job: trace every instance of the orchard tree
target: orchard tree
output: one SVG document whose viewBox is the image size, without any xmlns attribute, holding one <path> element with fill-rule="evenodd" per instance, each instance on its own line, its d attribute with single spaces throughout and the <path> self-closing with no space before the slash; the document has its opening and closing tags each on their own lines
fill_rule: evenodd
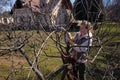
<svg viewBox="0 0 120 80">
<path fill-rule="evenodd" d="M 60 80 L 74 80 L 68 77 L 74 77 L 71 66 L 70 62 L 71 60 L 71 56 L 69 51 L 75 46 L 71 45 L 71 46 L 66 42 L 65 37 L 67 37 L 66 34 L 69 28 L 67 27 L 66 29 L 66 26 L 71 26 L 69 25 L 65 25 L 61 24 L 62 25 L 57 25 L 53 24 L 52 26 L 53 30 L 49 31 L 47 31 L 44 27 L 40 19 L 39 24 L 35 25 L 37 26 L 41 26 L 41 30 L 29 30 L 25 28 L 23 29 L 25 30 L 19 30 L 13 29 L 17 26 L 13 24 L 11 27 L 10 24 L 6 30 L 4 27 L 4 29 L 0 31 L 0 57 L 1 63 L 3 61 L 4 64 L 8 64 L 9 65 L 4 67 L 4 65 L 0 63 L 0 80 L 51 80 L 55 80 L 53 79 Z M 90 46 L 90 51 L 87 53 L 91 53 L 88 56 L 88 61 L 86 64 L 86 72 L 85 70 L 86 78 L 88 80 L 119 80 L 120 78 L 119 71 L 120 73 L 120 66 L 119 62 L 120 62 L 119 58 L 120 54 L 120 45 L 119 47 L 120 41 L 119 43 L 120 37 L 120 25 L 119 23 L 111 22 L 99 22 L 98 26 L 99 26 L 97 30 L 94 31 L 93 40 L 93 46 Z M 81 3 L 85 8 L 83 9 L 84 8 L 77 10 L 84 10 L 80 12 L 85 14 L 81 15 L 77 15 L 76 17 L 77 19 L 84 18 L 91 20 L 92 19 L 89 19 L 93 14 L 90 15 L 90 11 L 94 10 L 96 14 L 97 15 L 101 13 L 102 13 L 101 8 L 95 9 L 97 8 L 93 9 L 91 8 L 93 7 L 88 5 L 89 2 L 86 0 L 80 1 L 82 2 L 74 2 L 76 3 L 74 7 Z M 45 22 L 48 23 L 49 18 L 46 17 L 47 12 L 45 12 L 42 15 Z M 59 9 L 60 5 L 58 5 L 55 3 L 56 5 L 54 6 L 55 8 L 52 14 L 56 11 L 58 11 L 55 9 Z M 91 4 L 93 4 L 94 2 L 94 7 L 98 7 L 97 2 L 96 5 L 93 0 L 91 0 Z M 46 6 L 42 4 L 42 11 L 45 7 Z M 50 1 L 50 5 L 54 3 L 53 2 L 53 0 Z M 4 58 L 4 56 L 7 57 L 11 57 L 10 59 Z M 15 62 L 21 58 L 22 61 Z M 64 12 L 60 9 L 61 15 Z M 55 0 L 54 1 L 58 1 L 58 3 L 61 3 L 61 1 Z M 7 63 L 6 63 L 3 59 L 6 59 Z M 49 9 L 53 6 L 49 6 L 48 9 Z M 81 17 L 85 15 L 86 16 L 87 14 L 87 17 Z M 48 1 L 46 0 L 39 0 L 42 1 Z M 83 3 L 82 3 L 83 1 L 87 1 Z M 100 10 L 100 12 L 96 12 Z M 96 19 L 98 18 L 92 17 Z M 17 60 L 16 56 L 18 56 Z M 72 36 L 74 33 L 73 31 Z M 59 17 L 56 18 L 59 19 Z M 55 16 L 50 16 L 53 17 Z"/>
</svg>

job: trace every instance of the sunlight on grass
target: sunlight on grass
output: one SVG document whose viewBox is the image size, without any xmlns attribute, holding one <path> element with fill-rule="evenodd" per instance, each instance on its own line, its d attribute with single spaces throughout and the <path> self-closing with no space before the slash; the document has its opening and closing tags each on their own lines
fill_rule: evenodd
<svg viewBox="0 0 120 80">
<path fill-rule="evenodd" d="M 42 72 L 46 79 L 51 73 L 53 73 L 55 71 L 63 64 L 61 58 L 60 59 L 60 54 L 56 47 L 56 46 L 55 42 L 51 39 L 48 39 L 46 43 L 46 45 L 39 57 L 40 71 L 42 71 Z M 36 60 L 35 59 L 34 50 L 34 43 L 36 43 L 36 49 L 38 52 L 42 44 L 43 43 L 47 36 L 47 34 L 51 34 L 48 31 L 46 35 L 43 31 L 38 31 L 41 33 L 36 33 L 38 32 L 34 30 L 32 31 L 26 31 L 28 32 L 22 31 L 18 31 L 12 32 L 11 36 L 12 35 L 17 36 L 21 35 L 22 37 L 26 35 L 24 34 L 27 34 L 31 36 L 28 41 L 24 48 L 27 53 L 32 61 Z M 103 42 L 116 34 L 118 34 L 118 36 L 115 36 L 115 38 L 109 41 L 112 42 L 120 42 L 120 36 L 119 38 L 120 29 L 112 26 L 116 26 L 116 24 L 114 23 L 110 24 L 110 23 L 107 24 L 103 25 L 100 30 L 101 30 L 99 34 L 97 34 L 98 30 L 97 32 L 96 30 L 94 34 L 98 35 L 96 36 L 101 36 L 105 35 L 105 37 L 103 37 L 103 39 L 100 37 L 102 41 Z M 26 78 L 29 72 L 30 67 L 29 66 L 24 57 L 18 52 L 16 52 L 15 54 L 14 52 L 13 58 L 14 56 L 16 61 L 19 59 L 20 59 L 22 63 L 21 67 L 20 65 L 18 66 L 14 65 L 14 69 L 19 71 L 16 72 L 17 75 L 14 74 L 16 79 L 17 80 L 21 80 Z M 107 53 L 104 52 L 109 48 L 113 48 L 111 49 L 115 48 L 113 46 L 111 47 L 104 47 L 107 48 L 103 51 L 101 53 L 97 58 L 94 64 L 95 65 L 100 68 L 103 73 L 104 71 L 106 66 L 105 59 L 105 55 L 109 54 L 109 52 Z M 4 62 L 8 65 L 6 65 L 0 64 L 0 80 L 2 80 L 6 79 L 10 72 L 11 66 L 12 64 L 10 60 Z M 98 50 L 98 48 L 92 48 L 89 54 L 90 59 L 92 59 Z M 35 77 L 36 77 L 35 74 L 32 70 L 32 72 L 30 76 L 30 80 L 34 79 L 32 78 Z M 4 38 L 8 37 L 4 34 L 2 33 L 8 33 L 6 32 L 0 33 L 4 35 L 0 35 L 0 39 Z M 61 74 L 54 79 L 56 80 L 60 80 Z M 41 39 L 40 34 L 41 34 L 43 38 L 44 38 L 43 42 L 41 41 L 42 42 L 38 41 Z M 63 43 L 64 47 L 65 45 L 64 40 L 62 36 L 61 42 Z M 56 39 L 56 35 L 54 34 L 51 36 Z M 98 45 L 98 43 L 96 42 L 92 43 L 95 45 Z M 13 44 L 12 42 L 10 43 L 10 41 L 6 41 L 9 42 L 6 44 Z M 76 32 L 71 32 L 73 36 Z M 14 64 L 18 64 L 18 62 L 14 62 L 16 63 Z M 21 56 L 21 58 L 17 58 L 20 56 Z M 107 45 L 103 44 L 104 45 L 103 47 Z M 62 35 L 63 37 L 63 33 L 61 33 Z M 101 25 L 100 22 L 99 25 Z M 13 41 L 15 40 L 10 40 Z M 15 56 L 17 55 L 18 57 Z M 20 71 L 21 68 L 21 73 Z M 20 62 L 19 64 L 21 64 Z M 22 71 L 23 69 L 23 73 Z M 113 28 L 110 28 L 111 27 Z M 108 33 L 110 34 L 107 34 Z M 22 42 L 22 39 L 21 40 Z M 119 53 L 119 50 L 118 51 Z M 36 79 L 37 80 L 36 78 L 34 80 Z"/>
</svg>

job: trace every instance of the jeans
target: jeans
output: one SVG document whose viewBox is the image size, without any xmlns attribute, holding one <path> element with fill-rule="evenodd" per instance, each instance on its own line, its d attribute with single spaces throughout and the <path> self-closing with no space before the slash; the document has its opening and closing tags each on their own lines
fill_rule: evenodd
<svg viewBox="0 0 120 80">
<path fill-rule="evenodd" d="M 85 67 L 85 63 L 76 63 L 76 61 L 74 59 L 72 62 L 74 77 L 75 75 L 74 80 L 84 80 Z M 78 75 L 78 73 L 79 73 L 79 74 Z"/>
</svg>

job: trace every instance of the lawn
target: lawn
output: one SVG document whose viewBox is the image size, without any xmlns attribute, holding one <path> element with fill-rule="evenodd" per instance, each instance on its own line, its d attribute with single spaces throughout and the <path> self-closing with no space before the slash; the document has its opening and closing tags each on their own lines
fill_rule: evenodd
<svg viewBox="0 0 120 80">
<path fill-rule="evenodd" d="M 94 31 L 94 36 L 95 38 L 99 36 L 103 46 L 103 49 L 98 56 L 94 63 L 87 63 L 87 72 L 86 71 L 87 80 L 109 80 L 114 77 L 118 79 L 119 80 L 120 78 L 120 73 L 118 72 L 120 69 L 119 59 L 120 55 L 120 46 L 115 43 L 118 42 L 119 44 L 120 40 L 120 28 L 115 26 L 117 25 L 115 24 L 101 24 L 100 23 L 98 24 L 103 27 L 99 27 L 99 30 Z M 31 71 L 30 77 L 29 80 L 35 80 L 37 79 L 34 72 L 31 70 L 27 62 L 23 55 L 18 51 L 14 51 L 16 52 L 11 52 L 6 54 L 6 55 L 0 57 L 0 80 L 6 80 L 7 78 L 11 78 L 7 80 L 22 80 L 26 79 L 26 78 L 30 72 Z M 35 54 L 34 53 L 39 51 L 40 48 L 42 43 L 44 43 L 45 40 L 50 33 L 50 32 L 45 33 L 42 31 L 30 30 L 32 31 L 21 31 L 5 32 L 1 32 L 0 39 L 0 46 L 10 46 L 15 45 L 18 41 L 16 40 L 19 40 L 19 42 L 23 42 L 26 38 L 27 37 L 29 37 L 25 46 L 23 47 L 27 54 L 33 62 L 35 58 Z M 39 57 L 39 62 L 38 60 L 40 70 L 46 78 L 52 73 L 55 71 L 63 64 L 61 59 L 60 57 L 60 53 L 57 48 L 56 45 L 55 40 L 54 42 L 52 38 L 49 38 L 46 42 L 46 44 L 44 48 Z M 89 55 L 90 61 L 95 56 L 99 48 L 93 47 L 92 47 L 89 53 Z M 62 36 L 61 39 L 61 43 L 65 46 L 64 40 L 63 37 L 63 33 L 60 32 L 52 34 L 54 35 L 51 36 L 56 40 L 56 34 Z M 8 38 L 6 35 L 6 34 L 12 37 L 15 37 L 16 39 L 13 38 L 13 39 L 8 40 Z M 60 78 L 61 74 L 54 79 L 56 80 L 60 80 Z M 96 41 L 92 44 L 95 45 L 99 45 L 97 41 Z M 75 33 L 75 32 L 71 32 L 73 36 Z M 114 72 L 114 73 L 111 77 L 112 72 Z M 56 56 L 57 57 L 52 57 L 52 56 Z M 90 73 L 88 73 L 89 70 Z M 116 44 L 112 44 L 113 43 L 114 43 Z M 48 56 L 45 55 L 47 54 Z M 92 73 L 91 75 L 89 74 Z M 11 34 L 8 34 L 9 33 Z M 110 41 L 107 41 L 108 40 Z M 105 42 L 106 41 L 108 42 Z M 12 72 L 14 73 L 11 73 Z"/>
</svg>

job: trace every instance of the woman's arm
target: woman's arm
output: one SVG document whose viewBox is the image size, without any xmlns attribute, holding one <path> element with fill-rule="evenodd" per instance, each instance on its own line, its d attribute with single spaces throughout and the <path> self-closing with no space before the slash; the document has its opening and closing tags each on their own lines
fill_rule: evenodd
<svg viewBox="0 0 120 80">
<path fill-rule="evenodd" d="M 81 41 L 80 44 L 73 43 L 73 46 L 76 46 L 76 47 L 73 47 L 74 50 L 78 52 L 85 52 L 88 51 L 89 46 L 92 46 L 92 33 L 87 34 L 87 35 L 82 38 L 79 41 Z M 89 35 L 89 36 L 88 36 Z M 77 47 L 78 46 L 78 47 Z"/>
<path fill-rule="evenodd" d="M 91 47 L 92 43 L 92 40 L 90 39 L 91 40 L 85 39 L 87 40 L 80 45 L 72 43 L 74 44 L 72 45 L 76 47 L 73 47 L 74 50 L 78 52 L 87 52 L 90 45 Z M 77 48 L 77 46 L 78 46 L 78 47 Z"/>
<path fill-rule="evenodd" d="M 72 44 L 72 40 L 73 40 L 72 36 L 68 31 L 65 35 L 65 42 L 68 43 Z"/>
</svg>

